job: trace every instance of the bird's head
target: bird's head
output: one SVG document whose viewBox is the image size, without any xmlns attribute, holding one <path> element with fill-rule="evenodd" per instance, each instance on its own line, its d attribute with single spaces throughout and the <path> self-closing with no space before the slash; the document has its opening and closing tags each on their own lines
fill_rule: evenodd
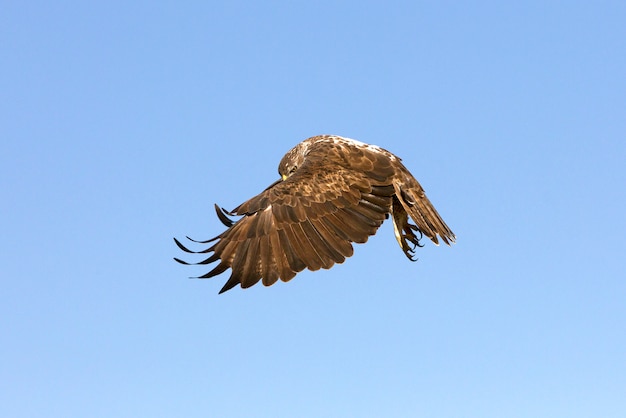
<svg viewBox="0 0 626 418">
<path fill-rule="evenodd" d="M 285 154 L 285 155 L 281 160 L 278 169 L 282 181 L 284 181 L 292 175 L 300 167 L 301 167 L 305 159 L 308 146 L 304 145 L 300 143 Z"/>
</svg>

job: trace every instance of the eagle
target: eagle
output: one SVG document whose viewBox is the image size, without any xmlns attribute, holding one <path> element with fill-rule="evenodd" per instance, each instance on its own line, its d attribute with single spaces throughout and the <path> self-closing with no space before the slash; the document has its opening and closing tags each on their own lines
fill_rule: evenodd
<svg viewBox="0 0 626 418">
<path fill-rule="evenodd" d="M 277 167 L 281 178 L 260 193 L 230 211 L 215 205 L 218 218 L 227 229 L 216 237 L 205 241 L 188 239 L 194 243 L 209 244 L 208 248 L 193 252 L 174 237 L 175 244 L 184 252 L 210 255 L 206 259 L 193 264 L 174 257 L 178 263 L 203 265 L 218 262 L 212 270 L 198 278 L 211 278 L 231 268 L 231 275 L 219 293 L 224 293 L 239 284 L 243 288 L 251 287 L 260 281 L 267 287 L 280 280 L 287 282 L 306 268 L 312 270 L 327 269 L 353 255 L 353 243 L 365 243 L 390 215 L 393 222 L 395 237 L 404 254 L 413 262 L 416 247 L 422 247 L 420 240 L 424 235 L 437 245 L 440 239 L 449 246 L 456 238 L 427 197 L 422 187 L 397 156 L 381 147 L 334 135 L 320 135 L 305 139 L 285 154 Z"/>
</svg>

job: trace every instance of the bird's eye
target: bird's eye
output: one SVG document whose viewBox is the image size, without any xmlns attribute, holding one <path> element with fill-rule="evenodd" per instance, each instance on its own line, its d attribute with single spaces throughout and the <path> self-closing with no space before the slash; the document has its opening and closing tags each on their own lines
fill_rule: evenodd
<svg viewBox="0 0 626 418">
<path fill-rule="evenodd" d="M 289 173 L 289 174 L 293 174 L 297 169 L 297 166 L 294 166 L 290 168 Z"/>
</svg>

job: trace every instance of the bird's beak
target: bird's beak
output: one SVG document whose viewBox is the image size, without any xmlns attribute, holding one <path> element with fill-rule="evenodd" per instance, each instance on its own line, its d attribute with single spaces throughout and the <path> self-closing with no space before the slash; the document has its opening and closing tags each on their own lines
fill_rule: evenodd
<svg viewBox="0 0 626 418">
<path fill-rule="evenodd" d="M 286 174 L 282 174 L 282 181 L 285 181 L 288 177 Z"/>
</svg>

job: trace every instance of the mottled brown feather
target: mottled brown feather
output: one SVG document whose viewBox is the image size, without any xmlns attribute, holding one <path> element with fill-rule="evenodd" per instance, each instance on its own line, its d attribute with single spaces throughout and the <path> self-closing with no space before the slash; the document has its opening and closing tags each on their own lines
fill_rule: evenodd
<svg viewBox="0 0 626 418">
<path fill-rule="evenodd" d="M 199 278 L 210 278 L 231 268 L 231 274 L 220 294 L 238 285 L 246 289 L 260 281 L 268 287 L 279 280 L 288 281 L 305 268 L 312 270 L 331 268 L 335 263 L 341 263 L 353 254 L 353 243 L 363 243 L 376 232 L 387 216 L 391 214 L 398 242 L 405 255 L 411 259 L 422 233 L 438 244 L 438 237 L 448 244 L 454 242 L 455 237 L 425 195 L 420 185 L 396 156 L 383 149 L 336 136 L 325 135 L 307 139 L 288 152 L 280 162 L 279 169 L 282 179 L 274 183 L 258 195 L 246 201 L 229 213 L 215 205 L 218 218 L 227 228 L 224 232 L 211 240 L 193 242 L 213 244 L 202 251 L 192 251 L 175 239 L 176 245 L 187 253 L 212 253 L 209 257 L 196 264 L 208 264 L 219 261 L 213 269 Z M 228 216 L 242 216 L 236 222 Z M 190 264 L 177 258 L 179 263 Z"/>
</svg>

